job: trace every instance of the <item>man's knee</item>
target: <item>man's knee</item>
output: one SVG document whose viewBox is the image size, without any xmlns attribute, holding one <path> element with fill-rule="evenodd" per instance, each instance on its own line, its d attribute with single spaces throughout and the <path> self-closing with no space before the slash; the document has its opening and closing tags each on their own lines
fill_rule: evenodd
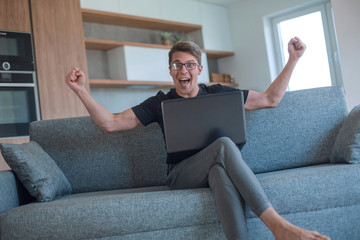
<svg viewBox="0 0 360 240">
<path fill-rule="evenodd" d="M 218 138 L 215 142 L 220 148 L 220 149 L 224 149 L 226 150 L 230 148 L 230 149 L 234 149 L 234 147 L 237 151 L 238 149 L 235 143 L 228 137 L 222 137 Z"/>
<path fill-rule="evenodd" d="M 217 159 L 217 163 L 221 164 L 225 169 L 226 167 L 226 162 L 230 161 L 234 161 L 238 160 L 239 156 L 241 159 L 241 155 L 240 151 L 234 142 L 228 137 L 222 137 L 217 139 L 214 143 L 215 145 L 216 143 Z"/>
</svg>

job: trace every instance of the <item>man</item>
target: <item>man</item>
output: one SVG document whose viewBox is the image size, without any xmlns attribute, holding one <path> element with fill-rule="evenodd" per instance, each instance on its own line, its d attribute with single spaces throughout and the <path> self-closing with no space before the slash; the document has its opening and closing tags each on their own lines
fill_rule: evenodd
<svg viewBox="0 0 360 240">
<path fill-rule="evenodd" d="M 173 189 L 179 189 L 203 187 L 209 186 L 213 191 L 219 217 L 226 235 L 228 239 L 248 239 L 248 235 L 244 210 L 244 201 L 272 232 L 276 239 L 330 239 L 318 233 L 299 228 L 286 221 L 274 210 L 255 176 L 245 163 L 237 146 L 228 138 L 223 137 L 217 140 L 204 149 L 196 153 L 174 154 L 168 155 L 169 172 L 166 182 Z M 155 96 L 149 98 L 140 104 L 119 114 L 114 115 L 95 101 L 86 90 L 84 86 L 85 74 L 75 67 L 66 77 L 66 82 L 82 101 L 96 124 L 105 132 L 123 131 L 135 128 L 141 124 L 146 126 L 152 122 L 158 122 L 163 130 L 161 107 L 162 100 L 195 97 L 201 95 L 240 90 L 220 85 L 208 86 L 197 83 L 198 77 L 201 73 L 203 68 L 201 64 L 201 49 L 195 43 L 184 41 L 176 44 L 169 53 L 169 68 L 175 87 L 165 94 L 161 91 Z M 246 110 L 255 110 L 277 106 L 284 95 L 294 68 L 306 49 L 305 45 L 298 37 L 291 39 L 288 45 L 289 59 L 283 70 L 270 86 L 265 93 L 243 90 Z"/>
</svg>

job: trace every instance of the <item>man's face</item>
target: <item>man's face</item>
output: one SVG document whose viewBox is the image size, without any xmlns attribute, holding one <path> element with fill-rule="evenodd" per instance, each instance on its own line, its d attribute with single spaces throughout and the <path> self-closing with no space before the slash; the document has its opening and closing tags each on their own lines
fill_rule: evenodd
<svg viewBox="0 0 360 240">
<path fill-rule="evenodd" d="M 175 86 L 177 94 L 183 97 L 195 97 L 199 90 L 197 83 L 198 78 L 204 66 L 198 66 L 198 63 L 195 57 L 189 53 L 185 52 L 175 52 L 172 57 L 171 64 L 176 63 L 181 65 L 181 69 L 175 70 L 169 67 L 170 73 L 173 79 Z M 184 64 L 190 64 L 195 64 L 195 69 L 188 69 Z"/>
</svg>

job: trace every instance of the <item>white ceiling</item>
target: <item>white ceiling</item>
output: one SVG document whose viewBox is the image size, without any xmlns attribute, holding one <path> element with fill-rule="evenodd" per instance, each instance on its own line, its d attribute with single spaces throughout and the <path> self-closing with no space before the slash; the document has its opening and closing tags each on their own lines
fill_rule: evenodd
<svg viewBox="0 0 360 240">
<path fill-rule="evenodd" d="M 240 2 L 242 0 L 191 0 L 193 1 L 202 2 L 214 4 L 224 6 L 228 6 L 234 3 Z"/>
</svg>

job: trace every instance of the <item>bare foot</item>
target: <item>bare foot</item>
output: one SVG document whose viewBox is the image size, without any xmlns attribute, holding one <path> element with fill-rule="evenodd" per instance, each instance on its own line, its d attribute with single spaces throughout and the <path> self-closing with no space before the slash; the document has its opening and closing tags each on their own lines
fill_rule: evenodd
<svg viewBox="0 0 360 240">
<path fill-rule="evenodd" d="M 279 240 L 313 240 L 311 239 L 318 240 L 330 240 L 330 238 L 319 233 L 315 231 L 311 231 L 304 229 L 300 228 L 289 223 L 282 227 L 273 232 L 276 239 Z"/>
<path fill-rule="evenodd" d="M 298 227 L 290 223 L 282 217 L 272 208 L 269 208 L 261 214 L 260 219 L 267 225 L 274 235 L 277 240 L 330 240 L 330 238 L 317 232 L 304 229 Z"/>
</svg>

